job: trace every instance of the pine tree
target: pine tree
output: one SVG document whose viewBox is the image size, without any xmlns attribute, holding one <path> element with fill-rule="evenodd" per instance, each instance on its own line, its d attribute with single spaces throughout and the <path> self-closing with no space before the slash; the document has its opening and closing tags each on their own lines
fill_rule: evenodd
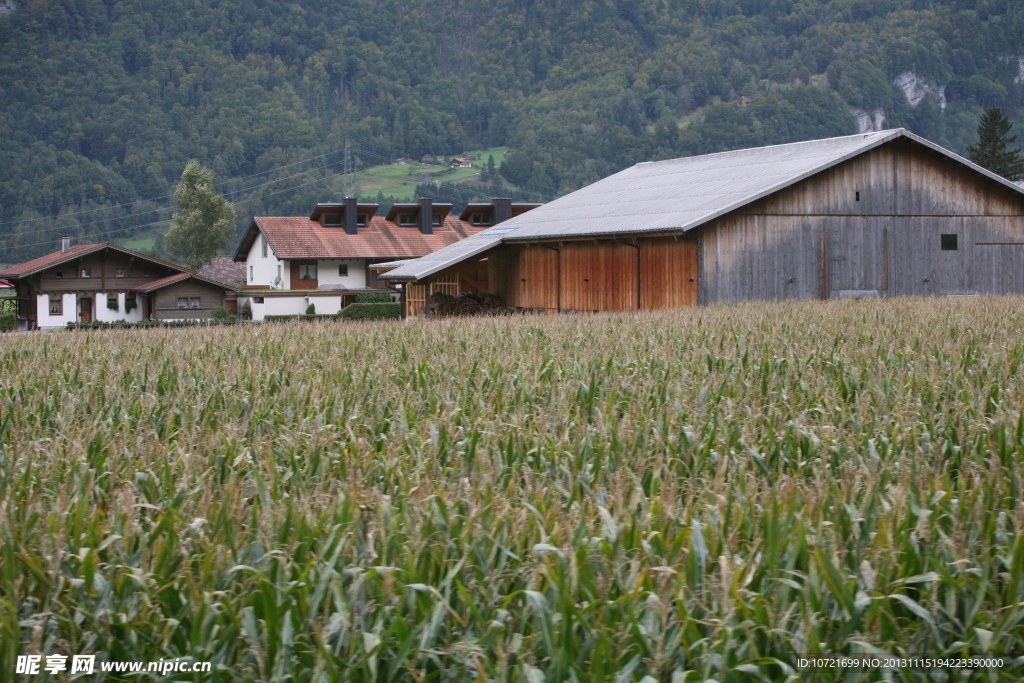
<svg viewBox="0 0 1024 683">
<path fill-rule="evenodd" d="M 979 165 L 1007 179 L 1016 181 L 1024 177 L 1024 160 L 1020 148 L 1010 148 L 1017 139 L 1016 135 L 1008 135 L 1013 125 L 997 106 L 984 111 L 978 127 L 978 145 L 966 147 L 970 159 Z"/>
<path fill-rule="evenodd" d="M 493 155 L 489 155 L 486 166 L 486 177 L 488 183 L 494 180 L 498 180 L 498 175 Z"/>
<path fill-rule="evenodd" d="M 201 268 L 227 247 L 234 234 L 235 211 L 233 205 L 225 200 L 223 196 L 215 191 L 212 171 L 201 166 L 197 160 L 189 160 L 175 193 L 176 211 L 172 218 L 172 225 L 164 239 L 166 251 L 171 258 L 193 270 Z"/>
</svg>

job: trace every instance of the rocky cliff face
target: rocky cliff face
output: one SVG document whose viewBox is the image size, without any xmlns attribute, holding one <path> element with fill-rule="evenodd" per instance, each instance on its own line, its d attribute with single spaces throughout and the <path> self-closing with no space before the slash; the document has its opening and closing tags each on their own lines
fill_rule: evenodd
<svg viewBox="0 0 1024 683">
<path fill-rule="evenodd" d="M 930 85 L 918 77 L 914 72 L 907 71 L 897 76 L 894 80 L 894 85 L 902 90 L 912 106 L 917 106 L 929 93 L 934 95 L 938 101 L 941 108 L 945 109 L 947 104 L 945 94 L 945 85 Z"/>
</svg>

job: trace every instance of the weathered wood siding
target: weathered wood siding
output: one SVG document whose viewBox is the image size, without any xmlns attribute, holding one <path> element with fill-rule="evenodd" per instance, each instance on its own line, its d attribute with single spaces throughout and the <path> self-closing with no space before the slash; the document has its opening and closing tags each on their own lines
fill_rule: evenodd
<svg viewBox="0 0 1024 683">
<path fill-rule="evenodd" d="M 883 295 L 923 295 L 1024 293 L 1024 202 L 1019 195 L 935 153 L 903 140 L 853 159 L 700 228 L 700 303 L 707 304 L 755 299 L 830 298 L 868 290 Z M 940 247 L 941 234 L 957 234 L 958 250 L 945 252 Z"/>
<path fill-rule="evenodd" d="M 224 304 L 224 290 L 212 285 L 192 279 L 184 282 L 173 284 L 158 290 L 151 295 L 153 303 L 153 313 L 154 317 L 161 320 L 176 319 L 205 319 L 211 317 L 212 309 Z M 179 297 L 189 298 L 194 297 L 200 297 L 200 308 L 193 308 L 181 309 L 177 307 L 177 301 Z"/>
<path fill-rule="evenodd" d="M 62 264 L 53 266 L 38 275 L 38 290 L 44 292 L 122 292 L 179 272 L 166 267 L 139 259 L 115 250 L 102 250 Z M 82 269 L 91 269 L 91 277 L 83 278 L 81 274 Z M 119 278 L 116 274 L 119 268 L 124 269 L 124 275 Z M 55 276 L 60 271 L 61 277 Z"/>
</svg>

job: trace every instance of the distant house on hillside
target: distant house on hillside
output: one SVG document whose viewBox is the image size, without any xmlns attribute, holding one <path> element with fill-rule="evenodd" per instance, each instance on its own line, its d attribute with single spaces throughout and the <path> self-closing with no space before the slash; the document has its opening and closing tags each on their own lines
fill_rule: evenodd
<svg viewBox="0 0 1024 683">
<path fill-rule="evenodd" d="M 449 163 L 450 168 L 472 168 L 472 162 L 470 159 L 463 157 L 451 159 Z"/>
<path fill-rule="evenodd" d="M 393 161 L 393 165 L 407 165 L 409 161 L 405 158 L 397 158 Z"/>
<path fill-rule="evenodd" d="M 400 264 L 380 276 L 389 283 L 403 283 L 406 316 L 416 316 L 416 302 L 435 291 L 458 294 L 458 273 L 486 268 L 490 291 L 520 310 L 548 313 L 649 310 L 752 300 L 833 299 L 896 296 L 957 296 L 981 294 L 1024 294 L 1024 188 L 903 129 L 638 164 L 430 256 Z"/>
<path fill-rule="evenodd" d="M 145 319 L 173 320 L 210 318 L 213 308 L 233 303 L 228 294 L 234 287 L 230 284 L 188 271 L 183 267 L 107 242 L 73 245 L 66 236 L 62 241 L 61 250 L 0 271 L 0 277 L 15 284 L 18 302 L 18 328 L 27 330 L 63 327 L 69 322 L 118 321 L 136 322 Z"/>
<path fill-rule="evenodd" d="M 239 292 L 240 305 L 250 304 L 254 320 L 261 320 L 267 315 L 291 315 L 304 313 L 310 303 L 315 304 L 316 313 L 334 313 L 353 302 L 358 294 L 366 292 L 386 292 L 398 299 L 399 291 L 381 280 L 372 266 L 379 263 L 422 257 L 481 232 L 494 223 L 494 215 L 511 213 L 511 199 L 495 199 L 492 203 L 477 205 L 480 222 L 472 223 L 469 216 L 457 217 L 449 215 L 453 205 L 433 202 L 429 197 L 413 203 L 395 203 L 386 216 L 375 216 L 379 205 L 350 198 L 341 203 L 319 203 L 308 217 L 255 217 L 233 258 L 246 267 L 246 280 Z"/>
</svg>

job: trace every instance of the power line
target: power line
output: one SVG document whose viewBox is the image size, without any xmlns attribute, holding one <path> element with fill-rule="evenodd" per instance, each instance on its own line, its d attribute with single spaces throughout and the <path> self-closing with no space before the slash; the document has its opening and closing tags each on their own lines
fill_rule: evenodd
<svg viewBox="0 0 1024 683">
<path fill-rule="evenodd" d="M 13 225 L 26 222 L 54 219 L 91 213 L 130 206 L 141 203 L 153 201 L 159 201 L 174 197 L 173 193 L 157 197 L 142 199 L 126 203 L 75 212 L 35 218 L 4 222 L 2 225 Z M 312 157 L 237 178 L 231 178 L 215 183 L 215 187 L 243 180 L 272 172 L 341 152 L 341 148 Z M 57 207 L 78 205 L 82 202 L 58 204 Z M 252 166 L 252 163 L 245 166 Z"/>
</svg>

